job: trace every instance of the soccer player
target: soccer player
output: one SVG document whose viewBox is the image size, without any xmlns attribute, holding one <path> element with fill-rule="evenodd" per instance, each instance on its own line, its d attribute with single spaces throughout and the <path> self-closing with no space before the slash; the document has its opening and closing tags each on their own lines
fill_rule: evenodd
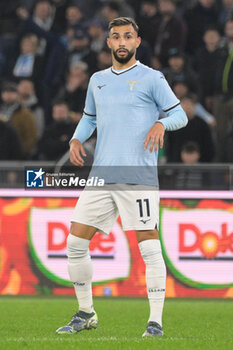
<svg viewBox="0 0 233 350">
<path fill-rule="evenodd" d="M 89 138 L 97 127 L 97 142 L 95 151 L 93 167 L 103 166 L 107 173 L 107 182 L 103 190 L 92 191 L 85 189 L 82 193 L 74 211 L 70 233 L 67 240 L 68 269 L 71 281 L 73 282 L 79 306 L 79 310 L 68 324 L 58 329 L 57 334 L 73 334 L 85 329 L 97 328 L 98 318 L 93 306 L 91 282 L 92 282 L 92 265 L 88 249 L 90 241 L 96 232 L 109 233 L 119 213 L 121 218 L 124 230 L 135 230 L 141 254 L 146 266 L 146 280 L 150 311 L 148 323 L 143 336 L 163 336 L 162 319 L 162 313 L 165 295 L 166 269 L 162 255 L 158 231 L 159 203 L 157 175 L 154 171 L 154 177 L 149 169 L 156 169 L 158 146 L 163 147 L 163 141 L 165 130 L 174 130 L 184 127 L 187 123 L 187 118 L 178 100 L 170 88 L 162 73 L 154 70 L 136 61 L 135 55 L 141 40 L 138 34 L 138 26 L 132 18 L 122 17 L 113 20 L 109 25 L 109 35 L 107 42 L 112 54 L 112 67 L 94 74 L 90 79 L 83 116 L 76 130 L 70 143 L 70 161 L 77 166 L 84 166 L 85 151 L 82 143 Z M 166 112 L 168 117 L 158 120 L 159 108 Z M 124 190 L 113 190 L 113 183 L 122 185 Z M 114 170 L 121 166 L 128 170 L 123 174 Z M 140 170 L 136 173 L 127 169 L 135 167 Z"/>
</svg>

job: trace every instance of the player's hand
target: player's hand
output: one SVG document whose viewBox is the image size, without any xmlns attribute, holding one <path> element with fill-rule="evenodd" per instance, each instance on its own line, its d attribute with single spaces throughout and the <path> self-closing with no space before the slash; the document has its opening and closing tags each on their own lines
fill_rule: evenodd
<svg viewBox="0 0 233 350">
<path fill-rule="evenodd" d="M 148 146 L 149 142 L 150 143 L 149 150 L 152 154 L 153 148 L 155 152 L 158 150 L 158 147 L 163 148 L 164 137 L 165 129 L 162 123 L 158 122 L 156 122 L 151 129 L 150 129 L 144 142 L 144 149 L 146 150 Z"/>
<path fill-rule="evenodd" d="M 71 163 L 78 166 L 82 166 L 84 165 L 84 161 L 83 157 L 86 157 L 86 154 L 84 148 L 82 144 L 79 140 L 75 139 L 70 142 L 70 159 Z"/>
</svg>

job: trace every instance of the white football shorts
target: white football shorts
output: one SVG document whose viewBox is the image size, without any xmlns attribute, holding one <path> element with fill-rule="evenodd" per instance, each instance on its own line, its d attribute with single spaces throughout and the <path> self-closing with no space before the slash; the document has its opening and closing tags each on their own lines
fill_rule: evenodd
<svg viewBox="0 0 233 350">
<path fill-rule="evenodd" d="M 159 227 L 159 196 L 158 189 L 147 186 L 137 185 L 122 185 L 108 184 L 99 189 L 85 188 L 81 194 L 74 210 L 71 222 L 76 222 L 95 227 L 101 232 L 105 234 L 109 234 L 119 214 L 121 218 L 122 224 L 124 230 L 152 230 Z"/>
</svg>

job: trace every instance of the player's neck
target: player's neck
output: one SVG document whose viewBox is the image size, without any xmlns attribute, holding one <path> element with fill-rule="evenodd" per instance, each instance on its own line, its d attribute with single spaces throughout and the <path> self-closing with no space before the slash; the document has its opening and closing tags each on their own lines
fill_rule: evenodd
<svg viewBox="0 0 233 350">
<path fill-rule="evenodd" d="M 112 63 L 114 64 L 112 65 L 113 69 L 118 70 L 125 69 L 129 68 L 135 64 L 136 64 L 137 61 L 135 57 L 133 57 L 126 63 L 121 63 L 119 62 L 113 57 Z"/>
</svg>

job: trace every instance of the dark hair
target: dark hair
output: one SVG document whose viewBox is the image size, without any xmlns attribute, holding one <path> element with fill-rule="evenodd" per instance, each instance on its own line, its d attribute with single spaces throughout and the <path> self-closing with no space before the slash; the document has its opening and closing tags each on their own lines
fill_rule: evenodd
<svg viewBox="0 0 233 350">
<path fill-rule="evenodd" d="M 128 25 L 132 25 L 135 31 L 138 33 L 139 29 L 138 26 L 134 20 L 135 19 L 133 19 L 129 17 L 119 17 L 117 18 L 116 18 L 110 22 L 108 27 L 109 31 L 115 26 L 121 26 Z"/>
<path fill-rule="evenodd" d="M 17 92 L 17 84 L 13 81 L 5 81 L 2 86 L 1 91 L 2 92 Z"/>
<path fill-rule="evenodd" d="M 220 33 L 218 27 L 216 25 L 212 25 L 212 24 L 208 26 L 205 28 L 203 35 L 204 34 L 205 36 L 206 32 L 210 31 L 214 31 L 218 32 L 219 35 Z"/>
<path fill-rule="evenodd" d="M 185 152 L 190 154 L 191 153 L 197 152 L 200 153 L 200 149 L 198 144 L 195 142 L 190 141 L 186 143 L 182 146 L 181 151 L 181 152 Z"/>
</svg>

